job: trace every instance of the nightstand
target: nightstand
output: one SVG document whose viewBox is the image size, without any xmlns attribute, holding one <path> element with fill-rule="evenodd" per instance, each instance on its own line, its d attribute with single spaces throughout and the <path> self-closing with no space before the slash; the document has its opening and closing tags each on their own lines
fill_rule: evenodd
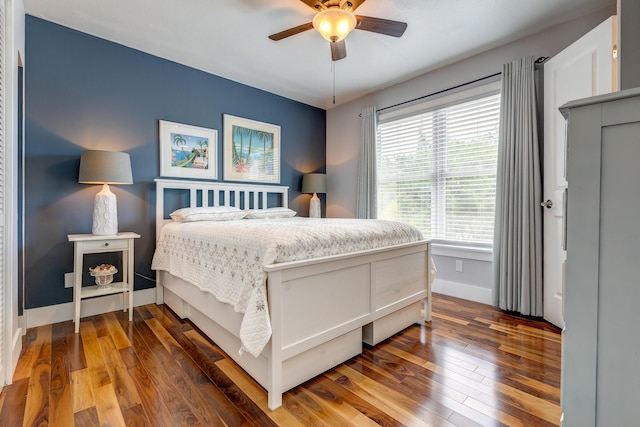
<svg viewBox="0 0 640 427">
<path fill-rule="evenodd" d="M 80 309 L 82 299 L 119 293 L 123 293 L 123 311 L 129 310 L 129 321 L 132 321 L 133 315 L 134 267 L 134 239 L 142 237 L 134 232 L 123 232 L 116 235 L 106 236 L 87 234 L 68 234 L 68 240 L 74 243 L 74 289 L 73 293 L 75 333 L 79 332 Z M 100 289 L 96 286 L 82 286 L 82 278 L 84 269 L 83 260 L 85 254 L 103 253 L 122 252 L 122 282 L 113 282 L 109 288 Z"/>
</svg>

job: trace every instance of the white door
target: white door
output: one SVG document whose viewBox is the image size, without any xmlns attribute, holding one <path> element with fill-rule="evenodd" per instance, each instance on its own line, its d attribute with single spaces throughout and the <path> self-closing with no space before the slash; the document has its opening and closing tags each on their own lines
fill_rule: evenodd
<svg viewBox="0 0 640 427">
<path fill-rule="evenodd" d="M 567 187 L 565 175 L 565 120 L 557 109 L 568 101 L 611 92 L 615 89 L 616 74 L 614 70 L 613 50 L 616 28 L 616 17 L 611 17 L 567 48 L 546 62 L 544 66 L 544 164 L 543 197 L 546 203 L 543 213 L 544 234 L 543 239 L 544 248 L 543 257 L 544 318 L 559 327 L 564 328 L 563 309 L 563 299 L 566 253 L 563 247 L 564 233 L 564 209 L 563 205 Z"/>
<path fill-rule="evenodd" d="M 7 259 L 6 254 L 10 246 L 10 241 L 6 235 L 5 219 L 8 217 L 5 214 L 6 208 L 10 205 L 5 201 L 10 198 L 5 196 L 5 180 L 6 156 L 7 150 L 6 143 L 5 120 L 5 89 L 6 77 L 4 45 L 0 49 L 0 153 L 0 254 L 0 390 L 6 384 L 10 383 L 11 378 L 6 378 L 11 370 L 11 366 L 7 366 L 7 357 L 10 353 L 9 346 L 10 338 L 7 340 L 5 329 L 8 323 L 5 318 L 7 310 L 5 310 L 6 296 L 10 294 L 7 290 L 7 286 L 11 286 L 11 282 L 7 282 Z M 7 35 L 5 20 L 5 1 L 0 6 L 0 39 L 5 40 Z"/>
</svg>

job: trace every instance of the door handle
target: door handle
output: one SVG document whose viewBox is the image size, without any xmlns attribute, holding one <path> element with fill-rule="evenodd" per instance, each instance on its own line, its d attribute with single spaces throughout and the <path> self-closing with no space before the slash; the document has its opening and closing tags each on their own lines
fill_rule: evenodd
<svg viewBox="0 0 640 427">
<path fill-rule="evenodd" d="M 546 200 L 545 202 L 541 202 L 540 206 L 550 209 L 553 207 L 553 202 L 550 200 Z"/>
</svg>

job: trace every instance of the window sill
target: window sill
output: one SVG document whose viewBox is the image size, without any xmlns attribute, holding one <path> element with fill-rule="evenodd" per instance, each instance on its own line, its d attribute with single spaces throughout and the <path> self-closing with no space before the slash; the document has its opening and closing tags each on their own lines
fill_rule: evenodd
<svg viewBox="0 0 640 427">
<path fill-rule="evenodd" d="M 432 254 L 438 256 L 443 256 L 455 258 L 459 258 L 492 262 L 492 248 L 483 248 L 463 246 L 451 245 L 440 243 L 432 243 Z"/>
</svg>

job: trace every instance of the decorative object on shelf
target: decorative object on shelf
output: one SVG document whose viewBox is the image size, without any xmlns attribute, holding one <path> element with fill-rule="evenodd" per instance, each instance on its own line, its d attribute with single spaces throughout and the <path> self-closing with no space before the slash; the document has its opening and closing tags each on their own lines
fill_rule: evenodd
<svg viewBox="0 0 640 427">
<path fill-rule="evenodd" d="M 95 278 L 95 282 L 99 289 L 105 289 L 110 287 L 114 276 L 118 271 L 113 265 L 107 264 L 103 264 L 89 269 L 90 275 Z"/>
<path fill-rule="evenodd" d="M 224 181 L 242 181 L 276 183 L 280 183 L 280 126 L 274 125 L 224 114 Z"/>
<path fill-rule="evenodd" d="M 310 201 L 309 217 L 314 218 L 321 218 L 321 202 L 316 193 L 326 193 L 326 174 L 320 173 L 313 173 L 309 174 L 304 174 L 302 182 L 302 193 L 314 193 Z"/>
<path fill-rule="evenodd" d="M 159 120 L 160 176 L 205 179 L 217 179 L 217 158 L 218 130 Z"/>
<path fill-rule="evenodd" d="M 117 205 L 116 196 L 110 190 L 108 184 L 133 184 L 132 177 L 130 157 L 127 153 L 119 152 L 92 150 L 86 150 L 81 155 L 79 177 L 78 182 L 85 184 L 102 184 L 104 188 L 95 196 L 94 205 L 92 233 L 96 235 L 117 235 Z"/>
</svg>

